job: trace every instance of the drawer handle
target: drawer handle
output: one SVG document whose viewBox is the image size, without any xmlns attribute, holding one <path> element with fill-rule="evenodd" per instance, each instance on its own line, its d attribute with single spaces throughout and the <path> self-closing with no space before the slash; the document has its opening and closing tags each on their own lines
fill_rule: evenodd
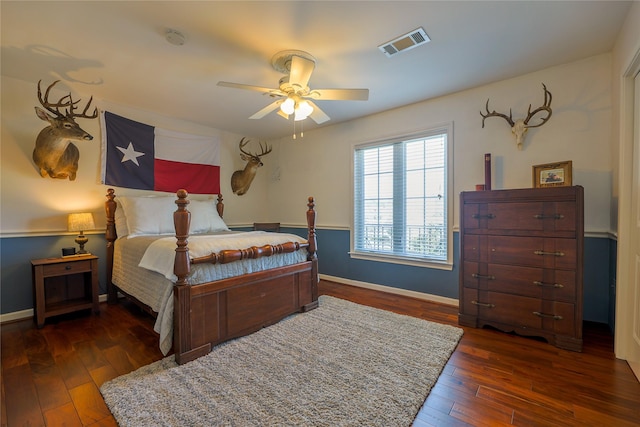
<svg viewBox="0 0 640 427">
<path fill-rule="evenodd" d="M 536 255 L 551 255 L 561 257 L 565 255 L 563 252 L 559 251 L 551 252 L 547 252 L 539 250 L 534 251 L 535 256 Z"/>
<path fill-rule="evenodd" d="M 490 308 L 494 308 L 495 306 L 494 304 L 488 303 L 481 303 L 477 301 L 474 300 L 470 302 L 472 303 L 472 304 L 484 307 Z"/>
<path fill-rule="evenodd" d="M 546 283 L 539 281 L 534 281 L 533 284 L 538 286 L 542 286 L 558 288 L 562 288 L 565 287 L 561 284 L 556 283 L 550 284 L 552 283 Z"/>
<path fill-rule="evenodd" d="M 480 214 L 474 214 L 473 213 L 472 218 L 477 219 L 486 218 L 491 219 L 495 218 L 495 215 L 493 214 L 488 214 L 484 215 Z"/>
<path fill-rule="evenodd" d="M 482 275 L 474 273 L 472 275 L 473 278 L 480 279 L 495 280 L 495 276 L 491 275 Z"/>
<path fill-rule="evenodd" d="M 534 315 L 545 318 L 551 318 L 555 320 L 562 320 L 563 318 L 562 316 L 558 315 L 549 314 L 537 312 L 533 312 Z"/>
<path fill-rule="evenodd" d="M 554 219 L 563 219 L 565 215 L 561 214 L 547 215 L 541 214 L 537 214 L 533 216 L 535 217 L 533 218 L 540 219 L 545 219 L 549 218 Z"/>
<path fill-rule="evenodd" d="M 71 266 L 67 265 L 66 267 L 65 265 L 65 270 L 70 270 L 73 268 Z"/>
</svg>

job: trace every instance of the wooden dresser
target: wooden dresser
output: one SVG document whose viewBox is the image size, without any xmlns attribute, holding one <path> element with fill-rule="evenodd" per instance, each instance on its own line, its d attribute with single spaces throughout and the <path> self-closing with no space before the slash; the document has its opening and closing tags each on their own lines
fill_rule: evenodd
<svg viewBox="0 0 640 427">
<path fill-rule="evenodd" d="M 555 346 L 574 351 L 582 351 L 584 203 L 582 186 L 466 192 L 461 192 L 460 244 L 459 325 L 474 327 L 492 326 L 506 332 L 515 332 L 522 335 L 542 337 Z"/>
</svg>

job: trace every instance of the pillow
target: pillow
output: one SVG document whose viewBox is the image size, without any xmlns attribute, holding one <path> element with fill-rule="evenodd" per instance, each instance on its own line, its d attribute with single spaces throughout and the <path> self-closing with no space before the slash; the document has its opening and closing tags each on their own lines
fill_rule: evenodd
<svg viewBox="0 0 640 427">
<path fill-rule="evenodd" d="M 215 200 L 190 200 L 190 204 L 186 208 L 192 213 L 191 217 L 190 234 L 204 233 L 222 231 L 229 231 L 229 229 L 217 212 Z"/>
<path fill-rule="evenodd" d="M 128 238 L 143 235 L 148 235 L 171 234 L 175 233 L 173 221 L 173 213 L 177 207 L 175 203 L 175 197 L 171 196 L 161 197 L 120 197 L 119 199 L 125 214 L 128 232 Z"/>
<path fill-rule="evenodd" d="M 121 237 L 127 235 L 128 238 L 144 235 L 175 234 L 173 215 L 177 208 L 175 196 L 161 196 L 159 197 L 123 197 L 119 198 L 126 221 L 125 234 L 117 233 Z M 217 212 L 215 200 L 191 200 L 187 207 L 191 214 L 190 234 L 204 233 L 222 231 L 230 231 Z M 121 227 L 117 222 L 116 226 L 119 231 Z"/>
<path fill-rule="evenodd" d="M 114 217 L 117 235 L 119 237 L 123 237 L 129 234 L 125 216 L 124 209 L 121 203 L 116 199 L 116 209 Z"/>
</svg>

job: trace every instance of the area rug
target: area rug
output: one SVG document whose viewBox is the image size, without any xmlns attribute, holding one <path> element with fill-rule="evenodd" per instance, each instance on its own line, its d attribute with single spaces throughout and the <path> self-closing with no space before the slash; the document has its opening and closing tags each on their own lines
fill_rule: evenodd
<svg viewBox="0 0 640 427">
<path fill-rule="evenodd" d="M 361 305 L 328 296 L 320 296 L 318 309 L 288 317 L 280 322 L 250 335 L 216 346 L 210 354 L 178 367 L 171 356 L 106 383 L 100 389 L 109 408 L 120 426 L 375 426 L 410 426 L 462 335 L 461 329 Z"/>
</svg>

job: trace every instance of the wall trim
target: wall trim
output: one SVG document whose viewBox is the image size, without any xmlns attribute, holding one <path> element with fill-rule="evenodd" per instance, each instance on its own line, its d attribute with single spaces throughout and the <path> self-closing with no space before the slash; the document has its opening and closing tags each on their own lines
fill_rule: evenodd
<svg viewBox="0 0 640 427">
<path fill-rule="evenodd" d="M 52 230 L 48 231 L 26 231 L 4 232 L 0 232 L 0 238 L 8 238 L 31 237 L 68 236 L 75 236 L 79 233 L 74 232 L 70 232 L 65 230 Z M 84 232 L 85 235 L 105 235 L 106 230 L 99 230 L 85 231 Z"/>
<path fill-rule="evenodd" d="M 77 233 L 60 230 L 53 230 L 49 231 L 27 231 L 5 232 L 0 232 L 0 239 L 5 238 L 30 237 L 65 236 L 72 236 L 77 235 Z M 596 238 L 608 238 L 613 240 L 617 240 L 617 233 L 610 230 L 585 230 L 585 237 Z M 317 225 L 315 230 L 323 230 L 350 231 L 350 226 L 328 225 Z M 297 228 L 306 229 L 308 225 L 299 223 L 295 224 L 282 223 L 281 228 Z M 226 224 L 231 228 L 252 228 L 254 223 L 246 223 L 230 224 Z M 94 230 L 92 231 L 84 231 L 85 235 L 104 235 L 106 230 Z M 459 233 L 459 226 L 454 226 L 451 232 Z"/>
<path fill-rule="evenodd" d="M 397 288 L 382 285 L 359 281 L 338 277 L 323 274 L 319 274 L 320 278 L 329 281 L 383 292 L 406 296 L 431 302 L 454 306 L 458 307 L 459 303 L 459 299 L 444 297 L 437 295 Z"/>
</svg>

